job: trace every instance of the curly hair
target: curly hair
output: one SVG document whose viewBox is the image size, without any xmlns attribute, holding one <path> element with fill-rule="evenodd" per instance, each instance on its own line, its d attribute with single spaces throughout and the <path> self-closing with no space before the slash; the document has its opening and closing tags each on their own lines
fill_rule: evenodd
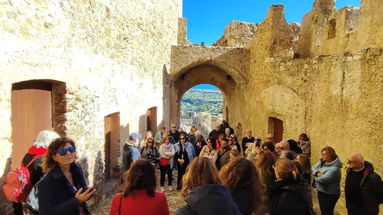
<svg viewBox="0 0 383 215">
<path fill-rule="evenodd" d="M 67 143 L 71 144 L 74 148 L 76 148 L 73 140 L 67 137 L 62 137 L 64 138 L 58 138 L 52 141 L 53 142 L 49 145 L 48 150 L 44 157 L 43 157 L 41 166 L 42 168 L 43 173 L 46 173 L 53 169 L 58 163 L 53 159 L 53 156 L 58 152 L 60 148 L 64 147 Z"/>
<path fill-rule="evenodd" d="M 262 199 L 262 194 L 264 189 L 264 185 L 260 182 L 256 168 L 253 163 L 245 158 L 240 158 L 230 162 L 229 161 L 227 168 L 223 168 L 219 173 L 219 177 L 223 185 L 229 188 L 231 192 L 240 190 L 248 193 L 248 196 L 250 196 L 253 208 L 252 211 L 257 212 L 261 205 L 260 203 Z"/>
<path fill-rule="evenodd" d="M 210 184 L 220 184 L 220 181 L 218 175 L 218 170 L 208 158 L 204 158 L 196 157 L 189 165 L 187 168 L 185 175 L 184 175 L 182 180 L 183 184 L 182 189 L 180 193 L 181 199 L 185 199 L 183 198 L 191 191 L 199 187 L 200 186 Z"/>
<path fill-rule="evenodd" d="M 135 161 L 134 161 L 128 171 L 125 172 L 126 182 L 125 180 L 124 191 L 124 197 L 127 197 L 129 195 L 134 195 L 136 190 L 141 189 L 145 189 L 148 195 L 152 197 L 154 197 L 155 193 L 156 183 L 155 169 L 151 162 L 145 159 L 139 159 Z"/>
</svg>

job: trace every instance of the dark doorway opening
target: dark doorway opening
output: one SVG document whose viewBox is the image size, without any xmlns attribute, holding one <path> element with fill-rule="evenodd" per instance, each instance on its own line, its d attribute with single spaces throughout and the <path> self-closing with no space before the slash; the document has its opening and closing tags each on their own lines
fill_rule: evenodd
<svg viewBox="0 0 383 215">
<path fill-rule="evenodd" d="M 104 121 L 105 143 L 105 149 L 104 147 L 105 153 L 104 159 L 105 165 L 105 176 L 106 180 L 118 177 L 120 171 L 118 167 L 118 159 L 120 152 L 120 114 L 121 113 L 117 112 L 104 117 Z"/>
<path fill-rule="evenodd" d="M 153 135 L 156 134 L 157 130 L 157 107 L 152 107 L 147 110 L 146 118 L 147 116 L 147 131 L 151 131 Z"/>
<path fill-rule="evenodd" d="M 283 137 L 283 121 L 277 118 L 271 117 L 269 117 L 269 133 L 272 133 L 274 136 L 274 142 L 277 142 L 275 143 L 282 141 Z"/>
</svg>

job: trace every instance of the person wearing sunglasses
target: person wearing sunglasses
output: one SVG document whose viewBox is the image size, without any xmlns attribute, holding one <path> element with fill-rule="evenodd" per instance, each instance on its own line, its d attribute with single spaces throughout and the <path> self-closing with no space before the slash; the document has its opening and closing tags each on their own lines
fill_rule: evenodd
<svg viewBox="0 0 383 215">
<path fill-rule="evenodd" d="M 90 214 L 88 210 L 85 202 L 89 200 L 95 191 L 96 190 L 87 186 L 83 172 L 80 166 L 75 162 L 76 158 L 76 149 L 74 141 L 69 138 L 57 138 L 48 146 L 48 151 L 43 159 L 42 168 L 43 172 L 46 174 L 40 182 L 38 186 L 39 212 L 42 215 L 49 215 L 53 214 L 58 215 L 85 215 Z"/>
</svg>

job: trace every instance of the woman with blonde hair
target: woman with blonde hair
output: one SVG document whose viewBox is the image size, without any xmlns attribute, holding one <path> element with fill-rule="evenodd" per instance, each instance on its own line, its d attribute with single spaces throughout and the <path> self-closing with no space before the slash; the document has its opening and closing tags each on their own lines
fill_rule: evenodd
<svg viewBox="0 0 383 215">
<path fill-rule="evenodd" d="M 282 215 L 286 214 L 303 215 L 310 214 L 312 211 L 306 185 L 305 181 L 303 181 L 298 168 L 295 162 L 285 158 L 281 158 L 277 160 L 274 168 L 276 180 L 270 190 L 270 215 Z"/>
<path fill-rule="evenodd" d="M 217 170 L 213 163 L 207 158 L 196 157 L 188 167 L 186 173 L 183 178 L 183 186 L 180 194 L 182 198 L 187 204 L 176 211 L 176 215 L 223 215 L 221 214 L 230 215 L 239 215 L 241 214 L 228 189 L 220 184 Z"/>
<path fill-rule="evenodd" d="M 257 212 L 260 207 L 261 197 L 263 189 L 262 190 L 263 186 L 259 180 L 258 174 L 256 169 L 252 162 L 244 158 L 239 158 L 233 161 L 232 161 L 227 164 L 227 168 L 223 168 L 219 173 L 219 177 L 223 185 L 229 188 L 234 200 L 237 204 L 240 210 L 243 215 L 250 215 Z"/>
<path fill-rule="evenodd" d="M 140 151 L 141 157 L 146 159 L 150 161 L 153 165 L 157 165 L 159 162 L 160 156 L 158 148 L 155 145 L 155 141 L 153 137 L 148 137 L 146 140 L 145 146 L 142 147 Z"/>
</svg>

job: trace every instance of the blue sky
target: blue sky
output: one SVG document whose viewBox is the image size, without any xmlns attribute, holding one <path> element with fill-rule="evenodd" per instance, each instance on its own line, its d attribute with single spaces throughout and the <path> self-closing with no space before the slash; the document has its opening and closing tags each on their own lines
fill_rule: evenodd
<svg viewBox="0 0 383 215">
<path fill-rule="evenodd" d="M 314 0 L 183 0 L 183 16 L 188 20 L 187 28 L 189 41 L 198 44 L 203 42 L 207 45 L 211 45 L 221 37 L 227 24 L 234 20 L 256 23 L 260 23 L 263 21 L 267 14 L 269 7 L 274 4 L 283 4 L 285 7 L 285 14 L 287 22 L 296 22 L 301 23 L 304 14 L 308 13 L 312 8 Z M 336 8 L 339 9 L 347 5 L 360 7 L 360 0 L 336 0 Z"/>
</svg>

